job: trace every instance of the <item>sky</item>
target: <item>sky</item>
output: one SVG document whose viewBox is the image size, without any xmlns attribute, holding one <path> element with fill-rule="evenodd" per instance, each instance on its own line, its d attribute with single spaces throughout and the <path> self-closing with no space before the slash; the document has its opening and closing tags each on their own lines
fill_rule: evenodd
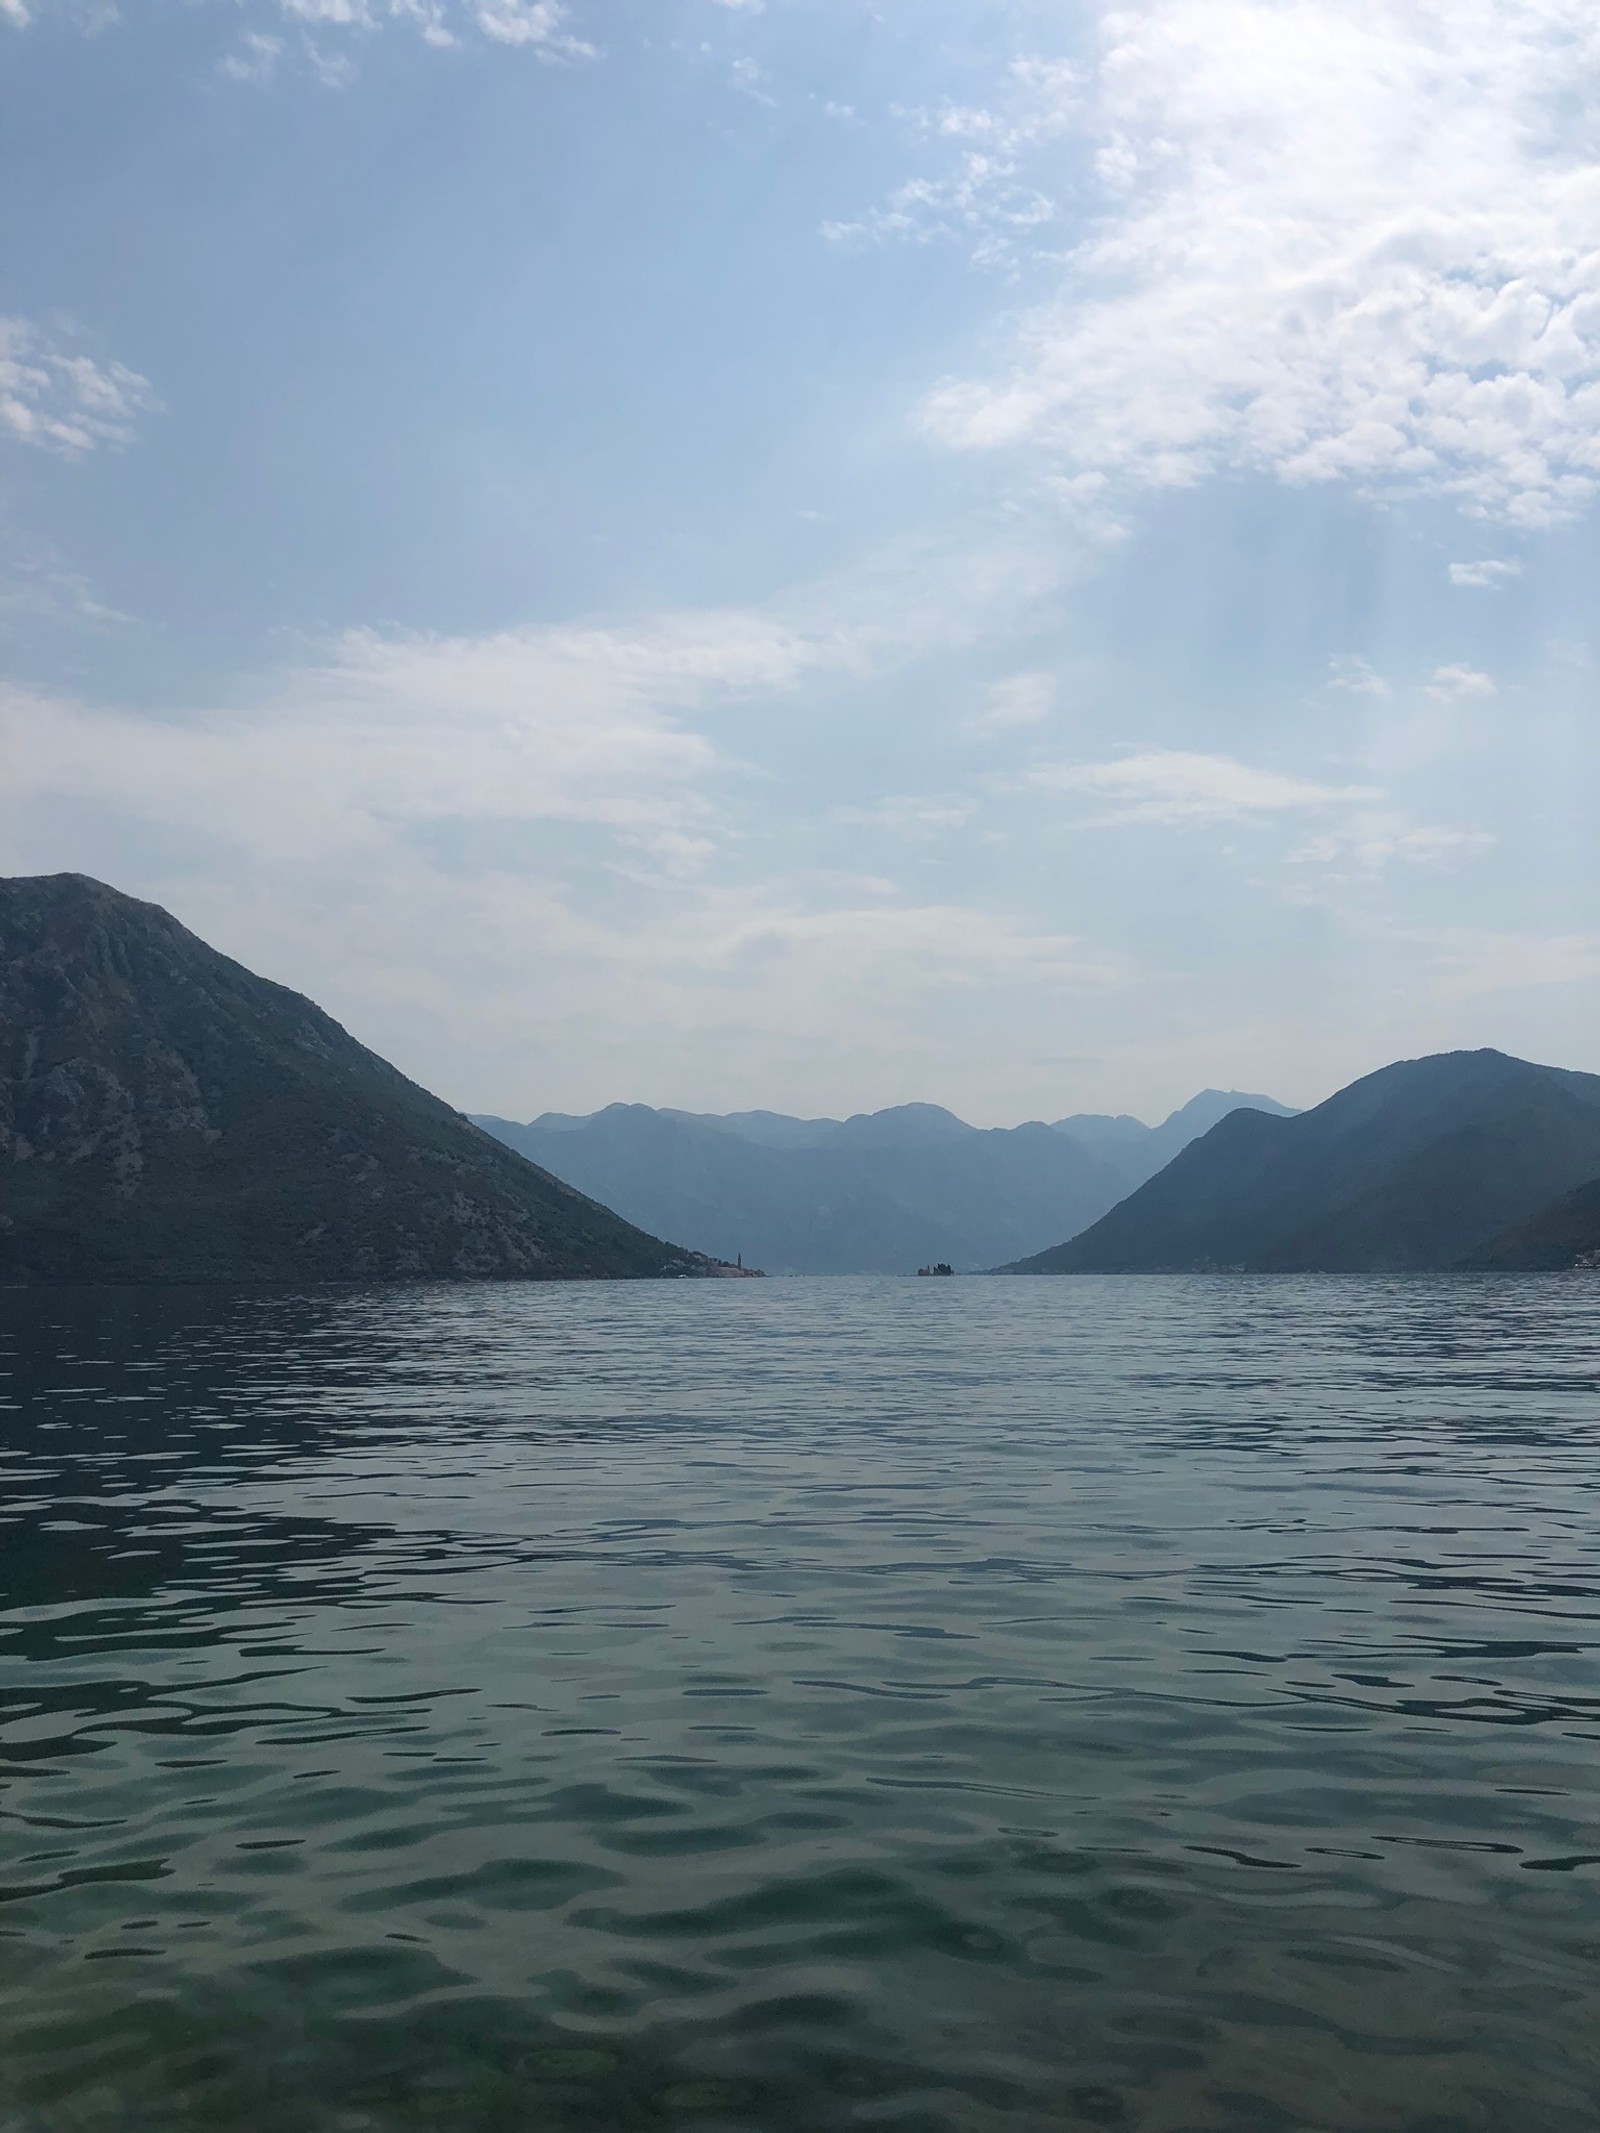
<svg viewBox="0 0 1600 2133">
<path fill-rule="evenodd" d="M 1600 1070 L 1600 14 L 1589 0 L 569 0 L 0 0 L 0 874 L 80 870 L 165 906 L 219 949 L 316 999 L 364 1041 L 460 1107 L 518 1117 L 622 1101 L 837 1114 L 921 1099 L 986 1125 L 1100 1109 L 1156 1118 L 1207 1084 L 1308 1104 L 1391 1059 L 1469 1045 Z"/>
</svg>

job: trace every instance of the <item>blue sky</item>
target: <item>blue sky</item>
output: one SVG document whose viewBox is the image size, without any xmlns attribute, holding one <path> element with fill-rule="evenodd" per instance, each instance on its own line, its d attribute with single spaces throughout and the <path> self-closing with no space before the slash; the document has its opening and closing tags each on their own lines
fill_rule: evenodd
<svg viewBox="0 0 1600 2133">
<path fill-rule="evenodd" d="M 987 1124 L 1099 1107 L 1156 1116 L 1207 1082 L 1309 1102 L 1391 1057 L 1482 1042 L 1571 1065 L 1600 1066 L 1596 492 L 1600 485 L 1600 17 L 1569 0 L 1148 0 L 1133 6 L 819 0 L 571 0 L 0 0 L 0 651 L 0 872 L 82 869 L 165 904 L 222 949 L 304 991 L 453 1102 L 520 1116 L 617 1100 L 839 1112 L 923 1098 Z"/>
</svg>

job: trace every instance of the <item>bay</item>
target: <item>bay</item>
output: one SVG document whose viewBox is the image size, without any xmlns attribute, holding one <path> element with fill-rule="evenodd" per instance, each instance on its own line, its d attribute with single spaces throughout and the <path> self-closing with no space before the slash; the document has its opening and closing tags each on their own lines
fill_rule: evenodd
<svg viewBox="0 0 1600 2133">
<path fill-rule="evenodd" d="M 402 2133 L 402 2129 L 1067 2129 L 1590 2133 L 1600 2086 L 1600 1282 L 1575 1276 L 1516 1279 L 837 1280 L 261 1293 L 60 1291 L 0 1295 L 0 2128 L 5 2133 Z"/>
</svg>

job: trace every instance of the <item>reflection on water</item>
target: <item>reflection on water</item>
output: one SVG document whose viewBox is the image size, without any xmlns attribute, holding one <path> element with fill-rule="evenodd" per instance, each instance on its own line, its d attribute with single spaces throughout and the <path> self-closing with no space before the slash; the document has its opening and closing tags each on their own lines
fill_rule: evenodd
<svg viewBox="0 0 1600 2133">
<path fill-rule="evenodd" d="M 1600 2087 L 1599 1289 L 1562 1277 L 1521 1281 L 853 1281 L 255 1295 L 4 1294 L 0 1318 L 0 2133 L 357 2133 L 357 2129 L 1043 2129 L 1592 2133 Z"/>
</svg>

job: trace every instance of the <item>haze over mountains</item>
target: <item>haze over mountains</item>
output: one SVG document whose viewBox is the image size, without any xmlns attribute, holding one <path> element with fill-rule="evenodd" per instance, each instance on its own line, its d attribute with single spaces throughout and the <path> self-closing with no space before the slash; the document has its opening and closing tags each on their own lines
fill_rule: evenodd
<svg viewBox="0 0 1600 2133">
<path fill-rule="evenodd" d="M 907 1272 L 929 1261 L 1021 1273 L 1506 1271 L 1600 1265 L 1600 1077 L 1474 1050 L 1396 1063 L 1299 1115 L 1264 1098 L 1207 1090 L 1154 1129 L 1128 1117 L 1078 1115 L 1006 1129 L 975 1129 L 935 1105 L 911 1104 L 836 1121 L 753 1112 L 716 1116 L 617 1104 L 589 1116 L 473 1123 L 376 1057 L 309 1001 L 214 952 L 167 914 L 79 875 L 0 881 L 0 1280 L 290 1281 L 708 1275 L 734 1256 L 776 1272 Z"/>
<path fill-rule="evenodd" d="M 1287 1115 L 1271 1098 L 1207 1089 L 1154 1129 L 1129 1116 L 1079 1115 L 1002 1129 L 976 1129 L 936 1105 L 910 1104 L 845 1119 L 802 1119 L 760 1110 L 717 1116 L 618 1103 L 588 1116 L 548 1113 L 524 1125 L 481 1114 L 475 1120 L 515 1150 L 646 1228 L 692 1239 L 702 1249 L 775 1272 L 904 1272 L 940 1259 L 967 1270 L 994 1266 L 1091 1223 L 1239 1104 Z"/>
<path fill-rule="evenodd" d="M 156 905 L 138 902 L 84 876 L 66 875 L 0 880 L 0 1280 L 326 1280 L 483 1277 L 636 1276 L 712 1271 L 701 1256 L 660 1243 L 516 1156 L 362 1046 L 312 1002 L 223 958 Z"/>
<path fill-rule="evenodd" d="M 1356 1081 L 1313 1109 L 1290 1118 L 1236 1110 L 1097 1222 L 1075 1237 L 1005 1270 L 1030 1273 L 1188 1271 L 1206 1269 L 1344 1272 L 1440 1270 L 1460 1266 L 1569 1266 L 1600 1242 L 1591 1224 L 1600 1174 L 1600 1078 L 1480 1050 L 1400 1062 Z"/>
</svg>

